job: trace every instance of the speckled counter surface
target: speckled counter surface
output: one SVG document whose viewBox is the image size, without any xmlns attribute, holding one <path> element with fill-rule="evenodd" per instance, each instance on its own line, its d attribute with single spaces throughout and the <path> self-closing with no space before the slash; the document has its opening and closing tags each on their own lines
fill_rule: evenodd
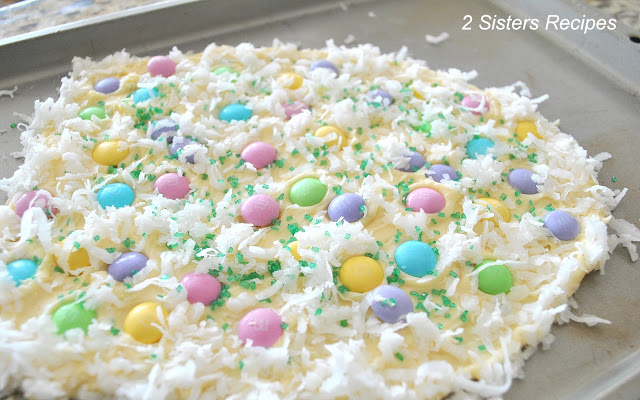
<svg viewBox="0 0 640 400">
<path fill-rule="evenodd" d="M 99 16 L 159 2 L 162 0 L 28 0 L 24 0 L 7 7 L 0 8 L 0 39 L 30 32 L 92 17 Z M 615 17 L 619 22 L 629 26 L 632 30 L 640 35 L 640 0 L 583 0 L 588 4 L 598 8 L 602 11 Z"/>
</svg>

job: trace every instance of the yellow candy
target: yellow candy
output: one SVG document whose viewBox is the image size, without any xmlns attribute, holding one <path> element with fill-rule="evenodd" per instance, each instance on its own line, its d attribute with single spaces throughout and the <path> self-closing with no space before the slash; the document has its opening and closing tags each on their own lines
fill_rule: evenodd
<svg viewBox="0 0 640 400">
<path fill-rule="evenodd" d="M 291 90 L 295 90 L 301 87 L 304 81 L 303 77 L 298 74 L 294 73 L 287 73 L 280 75 L 278 80 L 281 84 Z"/>
<path fill-rule="evenodd" d="M 326 146 L 330 147 L 338 145 L 340 149 L 345 145 L 347 140 L 345 135 L 338 127 L 327 125 L 329 126 L 324 126 L 320 128 L 313 134 L 317 137 L 324 137 L 333 134 L 334 138 L 326 142 Z"/>
<path fill-rule="evenodd" d="M 81 248 L 70 252 L 68 260 L 68 267 L 70 271 L 90 266 L 90 261 L 88 253 L 85 248 Z M 54 255 L 55 264 L 59 264 L 57 257 Z"/>
<path fill-rule="evenodd" d="M 511 214 L 507 207 L 506 207 L 504 203 L 499 200 L 492 198 L 485 197 L 481 198 L 477 199 L 487 204 L 491 211 L 500 215 L 503 221 L 508 222 L 511 220 Z M 494 218 L 494 222 L 498 223 L 497 222 Z"/>
<path fill-rule="evenodd" d="M 92 158 L 98 163 L 103 165 L 114 166 L 116 165 L 127 157 L 129 153 L 129 148 L 120 149 L 120 143 L 119 139 L 114 141 L 110 141 L 102 142 L 96 145 L 93 151 Z"/>
<path fill-rule="evenodd" d="M 357 256 L 349 259 L 342 264 L 339 273 L 339 279 L 345 287 L 351 291 L 361 293 L 369 292 L 383 283 L 384 277 L 384 272 L 382 266 L 376 261 L 371 258 L 363 256 Z"/>
<path fill-rule="evenodd" d="M 134 307 L 127 315 L 124 322 L 123 330 L 130 335 L 137 341 L 142 343 L 149 344 L 157 343 L 162 337 L 162 332 L 152 324 L 160 325 L 161 323 L 158 318 L 157 313 L 157 308 L 160 307 L 164 319 L 163 323 L 166 322 L 167 314 L 166 310 L 159 304 L 154 302 L 144 302 Z"/>
<path fill-rule="evenodd" d="M 414 96 L 419 99 L 421 100 L 425 100 L 425 98 L 418 92 L 414 89 L 413 92 Z"/>
<path fill-rule="evenodd" d="M 301 257 L 299 253 L 298 252 L 298 248 L 299 244 L 296 240 L 295 242 L 291 242 L 288 246 L 289 246 L 291 250 L 291 254 L 296 261 L 300 261 L 301 259 Z"/>
<path fill-rule="evenodd" d="M 530 133 L 538 138 L 542 139 L 541 135 L 538 132 L 536 125 L 533 121 L 522 121 L 518 123 L 516 129 L 516 133 L 518 140 L 523 141 L 528 135 Z"/>
</svg>

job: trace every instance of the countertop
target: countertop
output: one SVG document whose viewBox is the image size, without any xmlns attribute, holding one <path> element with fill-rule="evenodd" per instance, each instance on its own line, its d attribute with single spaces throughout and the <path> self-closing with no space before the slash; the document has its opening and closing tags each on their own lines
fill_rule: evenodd
<svg viewBox="0 0 640 400">
<path fill-rule="evenodd" d="M 0 8 L 0 39 L 6 38 L 92 17 L 104 15 L 160 2 L 161 0 L 25 0 Z M 633 32 L 640 36 L 640 0 L 583 0 L 588 4 L 599 9 L 603 12 L 613 16 L 620 22 L 630 27 Z M 16 0 L 3 0 L 11 2 Z"/>
</svg>

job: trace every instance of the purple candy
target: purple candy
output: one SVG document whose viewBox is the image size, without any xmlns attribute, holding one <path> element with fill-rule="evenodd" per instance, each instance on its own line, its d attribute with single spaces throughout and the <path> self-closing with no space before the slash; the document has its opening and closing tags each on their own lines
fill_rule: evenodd
<svg viewBox="0 0 640 400">
<path fill-rule="evenodd" d="M 95 90 L 100 93 L 107 94 L 112 93 L 118 90 L 120 86 L 120 81 L 113 77 L 107 77 L 97 82 L 94 87 Z"/>
<path fill-rule="evenodd" d="M 330 203 L 328 207 L 328 214 L 331 220 L 335 222 L 342 218 L 348 222 L 354 222 L 360 220 L 364 215 L 365 200 L 359 195 L 354 193 L 343 193 L 334 198 Z"/>
<path fill-rule="evenodd" d="M 322 68 L 329 69 L 333 71 L 337 74 L 338 74 L 338 70 L 337 66 L 333 63 L 327 60 L 320 60 L 312 63 L 310 67 L 310 71 L 312 71 L 318 68 Z"/>
<path fill-rule="evenodd" d="M 166 138 L 167 143 L 171 143 L 178 130 L 178 124 L 174 121 L 170 119 L 164 119 L 153 122 L 151 135 L 152 139 L 157 140 L 162 136 Z"/>
<path fill-rule="evenodd" d="M 403 290 L 397 287 L 389 285 L 380 285 L 371 292 L 369 299 L 371 307 L 373 311 L 379 319 L 385 322 L 394 323 L 404 319 L 405 315 L 413 310 L 413 304 L 408 294 Z"/>
<path fill-rule="evenodd" d="M 128 277 L 132 276 L 146 267 L 148 259 L 145 255 L 137 252 L 128 252 L 123 254 L 119 257 L 109 266 L 108 271 L 109 274 L 119 281 L 123 281 Z"/>
<path fill-rule="evenodd" d="M 515 169 L 508 174 L 508 180 L 509 184 L 524 194 L 537 194 L 538 190 L 536 182 L 534 182 L 532 178 L 533 172 L 529 170 L 525 169 Z"/>
<path fill-rule="evenodd" d="M 546 214 L 543 219 L 544 221 L 544 226 L 549 229 L 556 238 L 566 241 L 574 239 L 580 231 L 580 227 L 576 219 L 570 214 L 561 210 L 555 210 Z"/>
<path fill-rule="evenodd" d="M 430 177 L 436 182 L 441 182 L 444 178 L 444 180 L 448 180 L 459 181 L 459 176 L 455 169 L 450 166 L 442 164 L 435 164 L 430 166 L 428 170 L 429 172 L 425 173 L 426 177 Z"/>
<path fill-rule="evenodd" d="M 404 155 L 405 158 L 409 158 L 409 163 L 408 167 L 400 168 L 399 166 L 395 168 L 399 170 L 405 172 L 414 172 L 425 166 L 426 161 L 424 157 L 419 153 L 414 151 L 409 154 Z"/>
<path fill-rule="evenodd" d="M 387 92 L 383 90 L 379 89 L 377 89 L 369 91 L 367 95 L 370 100 L 374 102 L 380 103 L 385 106 L 388 106 L 394 102 L 394 100 L 392 96 Z"/>
<path fill-rule="evenodd" d="M 196 144 L 196 142 L 188 138 L 179 137 L 175 137 L 170 146 L 169 151 L 170 155 L 173 156 L 177 155 L 180 150 L 184 149 L 187 145 Z M 186 161 L 192 164 L 196 163 L 195 162 L 195 154 L 191 154 L 186 157 Z"/>
</svg>

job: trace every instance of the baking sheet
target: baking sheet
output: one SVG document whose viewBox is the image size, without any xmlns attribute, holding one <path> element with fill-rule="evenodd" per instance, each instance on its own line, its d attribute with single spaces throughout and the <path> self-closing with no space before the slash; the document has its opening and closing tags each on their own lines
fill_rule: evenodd
<svg viewBox="0 0 640 400">
<path fill-rule="evenodd" d="M 342 2 L 322 0 L 234 0 L 199 1 L 186 0 L 162 3 L 57 29 L 0 41 L 0 89 L 18 88 L 15 98 L 0 97 L 0 133 L 0 166 L 0 176 L 9 176 L 21 162 L 8 155 L 20 150 L 19 130 L 9 126 L 21 120 L 13 113 L 31 114 L 34 99 L 55 96 L 60 79 L 70 68 L 73 55 L 100 58 L 124 47 L 137 56 L 164 53 L 174 45 L 199 53 L 210 42 L 233 45 L 246 41 L 261 45 L 271 44 L 273 38 L 296 42 L 305 47 L 320 47 L 331 37 L 340 45 L 348 35 L 353 35 L 356 43 L 375 43 L 385 52 L 396 51 L 405 44 L 414 58 L 425 59 L 432 68 L 456 67 L 462 70 L 476 69 L 480 76 L 473 82 L 480 87 L 502 86 L 521 80 L 527 84 L 535 97 L 546 93 L 552 96 L 539 109 L 550 120 L 561 119 L 560 129 L 573 135 L 592 156 L 605 150 L 615 157 L 606 162 L 599 177 L 602 183 L 615 189 L 629 187 L 629 193 L 613 215 L 637 224 L 640 217 L 640 179 L 633 162 L 640 147 L 640 103 L 637 97 L 640 50 L 625 42 L 621 32 L 595 34 L 574 39 L 548 32 L 461 30 L 464 15 L 472 15 L 475 21 L 483 14 L 505 17 L 512 13 L 526 15 L 534 13 L 580 13 L 570 1 L 544 1 L 545 6 L 531 7 L 532 1 L 494 2 L 487 1 L 423 1 L 415 0 Z M 552 331 L 556 338 L 549 351 L 536 353 L 525 366 L 526 380 L 516 380 L 506 399 L 574 399 L 597 398 L 638 399 L 640 362 L 640 324 L 636 305 L 640 303 L 640 266 L 630 264 L 627 252 L 619 248 L 607 263 L 604 276 L 597 272 L 587 276 L 575 297 L 581 306 L 577 313 L 589 313 L 611 320 L 612 324 L 591 328 L 575 323 L 555 327 Z M 436 46 L 425 42 L 425 34 L 435 35 L 447 31 L 451 38 Z M 613 61 L 595 49 L 614 45 L 622 57 Z"/>
</svg>

